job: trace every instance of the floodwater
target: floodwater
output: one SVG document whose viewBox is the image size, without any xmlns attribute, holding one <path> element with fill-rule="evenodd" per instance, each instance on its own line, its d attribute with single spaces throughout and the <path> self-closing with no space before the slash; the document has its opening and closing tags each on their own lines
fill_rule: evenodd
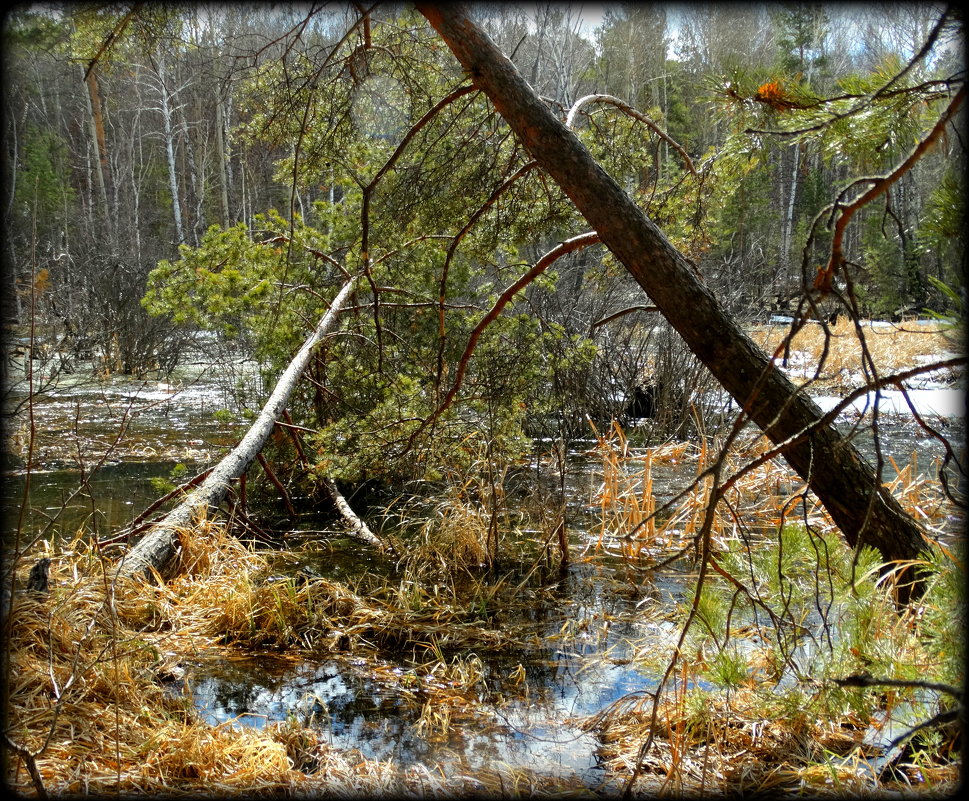
<svg viewBox="0 0 969 801">
<path fill-rule="evenodd" d="M 213 725 L 261 727 L 291 718 L 318 727 L 335 747 L 358 750 L 363 757 L 410 765 L 438 766 L 448 775 L 468 775 L 491 767 L 525 768 L 547 777 L 570 778 L 587 787 L 600 786 L 605 774 L 597 762 L 595 737 L 579 728 L 577 719 L 596 713 L 625 696 L 646 693 L 659 680 L 632 661 L 638 645 L 651 638 L 668 646 L 679 630 L 657 610 L 671 610 L 683 592 L 685 579 L 675 566 L 653 574 L 615 557 L 576 558 L 563 573 L 542 577 L 545 591 L 526 619 L 506 621 L 510 627 L 529 627 L 532 645 L 513 651 L 475 652 L 483 674 L 476 713 L 467 720 L 457 720 L 443 737 L 421 736 L 421 706 L 400 689 L 422 681 L 411 664 L 380 663 L 351 654 L 329 654 L 319 659 L 271 654 L 224 656 L 190 662 L 181 691 L 188 691 L 201 715 Z M 229 405 L 223 387 L 202 374 L 183 384 L 115 382 L 103 385 L 83 384 L 58 388 L 35 405 L 36 444 L 20 541 L 72 533 L 83 527 L 103 537 L 127 525 L 164 492 L 164 486 L 196 474 L 240 435 L 242 424 L 217 413 Z M 594 495 L 599 481 L 587 441 L 570 454 L 566 493 L 572 553 L 589 553 L 598 534 Z M 888 414 L 882 418 L 881 447 L 903 466 L 916 451 L 923 471 L 941 450 L 921 428 L 901 425 Z M 299 567 L 321 576 L 339 578 L 353 570 L 359 546 L 338 537 L 321 536 L 318 550 L 302 547 Z M 657 505 L 672 496 L 695 475 L 696 461 L 688 457 L 673 465 L 657 465 L 652 476 Z M 3 483 L 6 518 L 18 523 L 27 483 L 23 464 Z M 291 526 L 318 531 L 326 524 L 305 516 Z M 126 420 L 126 436 L 119 443 L 114 440 L 119 415 Z M 524 676 L 513 692 L 505 692 L 513 675 Z M 962 418 L 949 418 L 946 426 L 962 426 Z"/>
<path fill-rule="evenodd" d="M 631 666 L 632 642 L 651 635 L 669 638 L 676 634 L 672 623 L 637 623 L 635 598 L 615 593 L 615 576 L 591 564 L 576 564 L 561 578 L 556 606 L 531 611 L 542 617 L 536 646 L 509 652 L 474 651 L 482 665 L 483 679 L 470 720 L 453 722 L 443 738 L 420 736 L 421 705 L 400 694 L 399 687 L 432 680 L 426 676 L 407 682 L 407 674 L 418 675 L 410 665 L 379 664 L 352 656 L 295 662 L 270 655 L 202 663 L 192 667 L 191 688 L 198 708 L 208 722 L 259 727 L 293 717 L 320 727 L 334 746 L 357 749 L 366 758 L 392 761 L 403 768 L 419 764 L 470 774 L 497 766 L 529 769 L 543 776 L 576 779 L 589 786 L 597 786 L 604 778 L 596 759 L 596 739 L 578 727 L 578 719 L 598 712 L 628 693 L 639 693 L 655 685 L 657 678 L 644 675 Z M 663 589 L 653 587 L 653 602 L 669 607 L 680 586 L 668 578 Z M 564 624 L 569 621 L 584 621 L 585 630 L 577 639 L 556 637 Z M 526 689 L 507 690 L 513 673 L 524 668 Z"/>
</svg>

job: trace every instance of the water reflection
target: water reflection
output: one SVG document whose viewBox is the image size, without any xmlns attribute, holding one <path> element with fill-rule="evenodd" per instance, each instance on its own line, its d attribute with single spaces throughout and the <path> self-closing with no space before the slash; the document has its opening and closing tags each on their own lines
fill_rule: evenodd
<svg viewBox="0 0 969 801">
<path fill-rule="evenodd" d="M 319 728 L 336 748 L 357 748 L 366 759 L 392 760 L 403 767 L 416 764 L 472 772 L 495 767 L 526 768 L 547 776 L 575 777 L 592 787 L 601 781 L 594 735 L 579 729 L 577 719 L 600 711 L 615 700 L 654 686 L 657 678 L 643 674 L 632 661 L 636 642 L 647 636 L 669 640 L 677 629 L 642 610 L 644 603 L 669 608 L 682 583 L 674 574 L 655 584 L 624 576 L 621 563 L 575 563 L 533 604 L 503 612 L 503 625 L 530 630 L 529 646 L 512 651 L 476 652 L 484 667 L 484 681 L 471 719 L 455 719 L 445 738 L 421 737 L 419 724 L 423 706 L 420 668 L 340 656 L 295 661 L 273 655 L 198 663 L 190 668 L 188 683 L 196 706 L 208 723 L 257 727 L 290 719 Z M 326 566 L 303 553 L 300 567 L 322 571 Z M 319 549 L 327 564 L 340 563 L 332 545 Z M 512 680 L 512 675 L 524 667 L 524 687 Z"/>
<path fill-rule="evenodd" d="M 679 633 L 674 624 L 650 618 L 650 608 L 670 609 L 682 586 L 676 574 L 650 577 L 630 564 L 600 558 L 594 563 L 577 562 L 561 575 L 544 576 L 540 601 L 513 613 L 502 610 L 501 624 L 534 632 L 533 646 L 513 652 L 477 653 L 485 668 L 483 696 L 487 701 L 470 721 L 458 721 L 440 742 L 419 735 L 421 700 L 401 683 L 408 668 L 339 656 L 287 659 L 275 654 L 198 662 L 188 667 L 187 683 L 196 707 L 210 724 L 257 727 L 290 719 L 319 728 L 337 748 L 359 750 L 366 759 L 391 760 L 402 766 L 443 764 L 445 770 L 471 772 L 502 764 L 556 776 L 576 776 L 593 786 L 601 779 L 594 736 L 579 729 L 571 719 L 591 715 L 629 694 L 649 690 L 657 680 L 632 662 L 636 644 L 648 638 L 666 644 Z M 78 472 L 55 464 L 32 474 L 29 525 L 47 526 L 53 519 L 66 534 L 83 527 L 108 532 L 127 524 L 161 494 L 156 480 L 168 478 L 176 461 L 147 459 L 143 449 L 140 457 L 102 466 L 88 481 L 84 495 L 76 495 Z M 164 455 L 174 443 L 217 450 L 228 432 L 212 422 L 211 411 L 220 404 L 203 390 L 171 397 L 159 388 L 121 395 L 114 403 L 141 404 L 131 434 Z M 577 552 L 588 545 L 599 522 L 595 498 L 600 480 L 587 453 L 595 443 L 586 440 L 572 456 L 566 491 L 569 522 Z M 282 573 L 302 572 L 341 580 L 350 575 L 391 569 L 353 542 L 332 538 L 320 542 L 317 552 L 304 546 Z M 47 437 L 76 437 L 78 425 L 106 429 L 107 393 L 54 398 L 37 412 Z M 917 426 L 882 422 L 881 445 L 903 466 L 916 450 L 922 471 L 942 449 Z M 695 454 L 675 463 L 657 463 L 652 466 L 653 491 L 659 507 L 696 474 Z M 5 510 L 17 510 L 23 497 L 24 476 L 15 476 L 3 484 Z M 527 691 L 508 692 L 509 676 L 522 665 Z M 871 459 L 872 449 L 859 437 L 859 444 Z M 189 475 L 202 467 L 192 464 Z"/>
<path fill-rule="evenodd" d="M 81 529 L 93 534 L 104 535 L 115 532 L 128 524 L 163 494 L 159 482 L 168 482 L 177 463 L 170 461 L 144 462 L 123 461 L 104 465 L 87 477 L 82 485 L 77 469 L 53 469 L 33 471 L 30 477 L 30 493 L 25 516 L 25 534 L 31 535 L 46 531 L 60 532 L 69 537 Z M 0 520 L 15 521 L 23 501 L 26 478 L 21 472 L 5 476 L 0 486 Z M 198 465 L 185 466 L 190 476 L 201 469 Z"/>
<path fill-rule="evenodd" d="M 625 681 L 609 681 L 596 689 L 597 677 L 584 672 L 580 683 L 573 657 L 560 653 L 544 664 L 529 660 L 527 668 L 531 689 L 529 700 L 485 709 L 471 724 L 454 723 L 442 743 L 426 739 L 417 732 L 421 708 L 372 676 L 367 665 L 354 666 L 349 660 L 295 663 L 264 657 L 232 663 L 222 661 L 196 666 L 190 684 L 196 706 L 209 723 L 256 727 L 290 719 L 321 729 L 334 747 L 359 750 L 366 759 L 391 760 L 400 765 L 448 763 L 464 770 L 479 770 L 499 763 L 514 767 L 527 767 L 547 775 L 577 776 L 596 781 L 595 739 L 567 721 L 571 716 L 589 713 L 628 691 L 641 688 L 644 679 L 626 668 L 613 668 Z M 494 667 L 488 683 L 496 690 L 500 672 L 506 677 L 510 666 Z"/>
</svg>

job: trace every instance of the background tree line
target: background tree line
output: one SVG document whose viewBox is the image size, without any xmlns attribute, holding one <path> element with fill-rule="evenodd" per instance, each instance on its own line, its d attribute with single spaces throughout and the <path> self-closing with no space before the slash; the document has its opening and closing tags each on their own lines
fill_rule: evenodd
<svg viewBox="0 0 969 801">
<path fill-rule="evenodd" d="M 382 471 L 397 477 L 437 477 L 441 468 L 495 467 L 523 447 L 524 435 L 576 435 L 593 419 L 620 416 L 636 384 L 662 391 L 663 434 L 687 434 L 711 408 L 710 379 L 661 319 L 644 306 L 640 289 L 600 246 L 583 247 L 563 257 L 515 298 L 483 333 L 460 386 L 460 402 L 434 416 L 459 373 L 469 335 L 510 284 L 557 244 L 584 229 L 570 202 L 534 168 L 487 101 L 471 91 L 422 17 L 406 7 L 198 4 L 21 6 L 7 16 L 4 28 L 5 321 L 23 324 L 34 314 L 52 347 L 108 370 L 140 375 L 174 370 L 200 329 L 261 362 L 268 378 L 284 365 L 347 272 L 365 269 L 347 334 L 328 343 L 315 360 L 295 411 L 316 433 L 321 473 L 360 481 Z M 880 175 L 902 161 L 938 114 L 936 104 L 962 76 L 961 15 L 930 4 L 880 6 L 606 4 L 595 28 L 567 4 L 473 6 L 482 25 L 539 93 L 564 116 L 589 94 L 614 96 L 637 114 L 600 100 L 580 107 L 573 125 L 601 163 L 621 180 L 737 316 L 751 321 L 794 308 L 831 245 L 822 212 L 857 175 Z M 964 141 L 949 133 L 881 198 L 860 210 L 843 243 L 861 313 L 882 316 L 945 309 L 964 282 Z"/>
</svg>

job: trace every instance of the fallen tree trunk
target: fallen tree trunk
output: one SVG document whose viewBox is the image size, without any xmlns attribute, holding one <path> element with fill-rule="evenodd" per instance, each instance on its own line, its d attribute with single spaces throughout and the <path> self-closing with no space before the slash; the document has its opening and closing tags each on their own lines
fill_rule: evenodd
<svg viewBox="0 0 969 801">
<path fill-rule="evenodd" d="M 608 247 L 634 277 L 685 342 L 772 442 L 784 445 L 785 458 L 819 498 L 851 546 L 874 546 L 886 560 L 913 560 L 924 556 L 930 547 L 918 523 L 903 510 L 877 477 L 873 468 L 822 414 L 817 405 L 794 385 L 732 319 L 686 259 L 596 161 L 571 130 L 554 116 L 509 60 L 470 18 L 465 8 L 456 4 L 417 4 L 423 14 L 447 44 L 470 77 L 488 97 L 534 159 L 559 184 Z"/>
<path fill-rule="evenodd" d="M 154 570 L 163 575 L 169 570 L 177 552 L 178 531 L 190 526 L 198 519 L 218 507 L 233 482 L 243 475 L 264 447 L 278 419 L 283 415 L 292 393 L 316 346 L 333 327 L 354 286 L 354 280 L 349 280 L 343 286 L 315 330 L 306 340 L 279 379 L 271 395 L 241 441 L 213 468 L 205 480 L 193 490 L 137 543 L 119 562 L 118 577 L 133 577 Z M 325 485 L 348 524 L 348 534 L 383 551 L 384 545 L 352 511 L 333 481 L 328 480 Z"/>
</svg>

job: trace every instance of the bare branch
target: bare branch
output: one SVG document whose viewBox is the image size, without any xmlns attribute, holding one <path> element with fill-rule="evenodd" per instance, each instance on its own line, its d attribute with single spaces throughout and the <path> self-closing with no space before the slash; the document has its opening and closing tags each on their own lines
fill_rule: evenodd
<svg viewBox="0 0 969 801">
<path fill-rule="evenodd" d="M 504 291 L 492 307 L 473 329 L 464 352 L 458 363 L 452 385 L 438 406 L 409 438 L 405 451 L 409 449 L 419 434 L 438 419 L 454 400 L 463 383 L 468 365 L 483 332 L 499 315 L 515 294 L 532 282 L 553 263 L 559 258 L 580 249 L 599 242 L 599 235 L 595 232 L 587 232 L 560 243 L 545 255 L 530 269 Z"/>
<path fill-rule="evenodd" d="M 692 161 L 684 148 L 667 134 L 648 116 L 614 96 L 605 94 L 589 94 L 577 100 L 568 113 L 565 124 L 570 128 L 574 128 L 575 119 L 582 106 L 594 102 L 611 104 L 628 116 L 643 122 L 663 140 L 673 147 L 680 155 L 691 174 L 696 177 L 697 173 Z"/>
</svg>

